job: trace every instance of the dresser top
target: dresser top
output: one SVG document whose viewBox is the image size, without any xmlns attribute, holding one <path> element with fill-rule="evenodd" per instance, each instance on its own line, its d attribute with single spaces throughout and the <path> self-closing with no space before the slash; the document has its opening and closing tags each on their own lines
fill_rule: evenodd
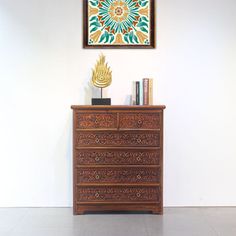
<svg viewBox="0 0 236 236">
<path fill-rule="evenodd" d="M 103 110 L 101 109 L 107 110 L 111 109 L 116 110 L 116 109 L 121 110 L 162 110 L 166 108 L 166 106 L 164 105 L 147 105 L 149 106 L 141 105 L 131 105 L 133 106 L 127 105 L 73 105 L 70 107 L 74 110 L 78 109 L 79 110 Z"/>
</svg>

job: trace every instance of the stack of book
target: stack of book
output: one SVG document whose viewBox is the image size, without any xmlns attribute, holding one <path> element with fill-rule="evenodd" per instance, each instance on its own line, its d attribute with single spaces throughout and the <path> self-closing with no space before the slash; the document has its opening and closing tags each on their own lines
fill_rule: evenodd
<svg viewBox="0 0 236 236">
<path fill-rule="evenodd" d="M 153 105 L 153 79 L 147 78 L 145 78 L 141 81 L 134 81 L 133 83 L 132 100 L 132 105 Z"/>
</svg>

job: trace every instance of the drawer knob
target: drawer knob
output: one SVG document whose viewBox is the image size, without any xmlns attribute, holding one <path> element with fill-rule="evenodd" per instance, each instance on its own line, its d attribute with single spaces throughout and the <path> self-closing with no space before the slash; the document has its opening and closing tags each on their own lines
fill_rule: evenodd
<svg viewBox="0 0 236 236">
<path fill-rule="evenodd" d="M 95 197 L 98 198 L 100 196 L 99 193 L 95 193 Z"/>
<path fill-rule="evenodd" d="M 138 198 L 142 196 L 140 195 L 142 194 L 138 193 L 136 195 Z"/>
<path fill-rule="evenodd" d="M 142 125 L 143 121 L 142 120 L 138 120 L 138 125 Z"/>
<path fill-rule="evenodd" d="M 101 176 L 97 175 L 96 174 L 95 179 L 99 180 L 101 178 L 99 177 Z"/>
<path fill-rule="evenodd" d="M 142 178 L 141 175 L 137 175 L 137 179 L 141 179 Z"/>
<path fill-rule="evenodd" d="M 97 162 L 101 160 L 100 159 L 97 155 L 95 158 L 95 162 L 96 160 Z"/>
</svg>

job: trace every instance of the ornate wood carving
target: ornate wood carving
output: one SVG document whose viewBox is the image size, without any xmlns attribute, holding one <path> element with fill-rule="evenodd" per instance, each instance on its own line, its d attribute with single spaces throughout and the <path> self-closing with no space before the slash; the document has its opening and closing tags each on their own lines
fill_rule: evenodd
<svg viewBox="0 0 236 236">
<path fill-rule="evenodd" d="M 121 211 L 119 210 L 146 211 L 162 214 L 163 210 L 162 184 L 163 168 L 163 110 L 166 106 L 72 106 L 73 112 L 73 180 L 74 184 L 73 195 L 73 204 L 74 214 L 82 214 L 87 211 Z"/>
<path fill-rule="evenodd" d="M 77 135 L 76 144 L 79 146 L 154 146 L 158 147 L 160 144 L 160 133 L 158 132 L 151 132 L 147 131 L 143 132 L 135 131 L 112 131 L 108 132 L 104 131 L 88 132 L 82 131 L 84 132 L 79 132 Z"/>
<path fill-rule="evenodd" d="M 120 118 L 119 127 L 121 128 L 142 129 L 159 129 L 160 127 L 160 113 L 134 113 L 130 112 L 132 113 L 122 113 L 120 114 Z"/>
<path fill-rule="evenodd" d="M 102 168 L 89 168 L 79 167 L 77 173 L 77 181 L 80 183 L 155 183 L 153 182 L 158 183 L 160 182 L 160 169 L 158 168 L 151 168 L 137 167 L 129 168 L 125 167 L 121 168 L 114 167 L 110 168 L 109 169 L 104 167 Z"/>
<path fill-rule="evenodd" d="M 106 187 L 101 187 L 87 186 L 85 187 L 81 187 L 77 188 L 77 201 L 84 202 L 88 201 L 89 202 L 103 202 L 107 201 L 126 202 L 130 202 L 134 201 L 136 202 L 141 201 L 145 201 L 160 202 L 159 193 L 160 195 L 160 187 Z"/>
<path fill-rule="evenodd" d="M 81 129 L 85 129 L 108 128 L 116 128 L 117 126 L 117 114 L 115 113 L 83 113 L 77 112 L 76 114 L 76 118 L 77 128 Z"/>
<path fill-rule="evenodd" d="M 133 149 L 127 150 L 101 150 L 97 149 L 95 150 L 91 150 L 87 149 L 89 150 L 75 150 L 76 164 L 79 165 L 133 165 L 159 165 L 160 163 L 160 150 L 137 150 Z"/>
</svg>

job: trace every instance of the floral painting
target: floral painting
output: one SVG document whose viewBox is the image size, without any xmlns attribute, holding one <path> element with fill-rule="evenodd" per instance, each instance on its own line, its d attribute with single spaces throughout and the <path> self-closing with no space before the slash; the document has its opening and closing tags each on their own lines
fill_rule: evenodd
<svg viewBox="0 0 236 236">
<path fill-rule="evenodd" d="M 154 47 L 154 0 L 88 0 L 84 2 L 85 6 L 85 12 L 84 45 L 85 47 L 94 46 L 116 46 L 120 47 L 124 46 L 137 47 Z"/>
</svg>

